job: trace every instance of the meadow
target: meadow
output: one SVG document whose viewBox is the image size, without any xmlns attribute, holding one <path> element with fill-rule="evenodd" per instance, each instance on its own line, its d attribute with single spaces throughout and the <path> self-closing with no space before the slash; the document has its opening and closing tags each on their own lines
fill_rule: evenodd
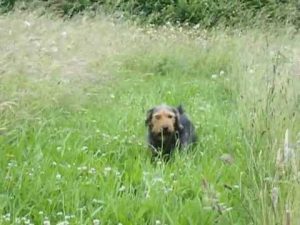
<svg viewBox="0 0 300 225">
<path fill-rule="evenodd" d="M 74 16 L 70 21 L 48 15 L 40 16 L 35 12 L 16 12 L 0 15 L 0 149 L 0 224 L 69 224 L 118 225 L 140 224 L 164 225 L 184 224 L 286 225 L 299 224 L 300 220 L 300 36 L 292 26 L 243 29 L 201 29 L 197 26 L 189 27 L 166 25 L 158 27 L 137 25 L 131 22 L 100 15 L 93 18 L 85 15 Z M 161 161 L 152 162 L 146 143 L 146 128 L 144 122 L 146 111 L 153 106 L 162 103 L 173 105 L 182 104 L 196 126 L 199 139 L 197 146 L 188 152 L 176 152 L 168 164 Z"/>
</svg>

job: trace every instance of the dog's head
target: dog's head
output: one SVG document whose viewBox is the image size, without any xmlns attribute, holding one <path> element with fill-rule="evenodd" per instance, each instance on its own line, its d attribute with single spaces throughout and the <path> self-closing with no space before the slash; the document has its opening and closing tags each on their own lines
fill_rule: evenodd
<svg viewBox="0 0 300 225">
<path fill-rule="evenodd" d="M 180 122 L 180 115 L 182 108 L 183 107 L 179 106 L 181 108 L 176 108 L 165 105 L 161 105 L 148 110 L 145 122 L 146 126 L 149 128 L 150 132 L 159 137 L 160 136 L 168 136 L 183 128 L 183 127 Z"/>
</svg>

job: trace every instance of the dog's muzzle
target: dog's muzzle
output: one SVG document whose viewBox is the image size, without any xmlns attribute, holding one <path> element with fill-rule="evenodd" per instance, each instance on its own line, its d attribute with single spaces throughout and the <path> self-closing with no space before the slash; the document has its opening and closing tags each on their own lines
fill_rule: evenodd
<svg viewBox="0 0 300 225">
<path fill-rule="evenodd" d="M 173 134 L 173 131 L 172 133 L 168 127 L 162 127 L 160 130 L 159 134 L 158 132 L 157 135 L 159 137 L 168 137 Z"/>
</svg>

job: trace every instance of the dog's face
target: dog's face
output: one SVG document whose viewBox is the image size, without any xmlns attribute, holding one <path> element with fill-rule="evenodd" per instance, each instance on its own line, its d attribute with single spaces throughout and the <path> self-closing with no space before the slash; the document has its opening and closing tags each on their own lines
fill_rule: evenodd
<svg viewBox="0 0 300 225">
<path fill-rule="evenodd" d="M 152 133 L 157 136 L 167 136 L 173 134 L 179 129 L 182 127 L 179 123 L 179 113 L 177 109 L 169 106 L 163 105 L 150 109 L 149 111 L 148 111 L 145 123 L 149 128 L 151 132 Z"/>
</svg>

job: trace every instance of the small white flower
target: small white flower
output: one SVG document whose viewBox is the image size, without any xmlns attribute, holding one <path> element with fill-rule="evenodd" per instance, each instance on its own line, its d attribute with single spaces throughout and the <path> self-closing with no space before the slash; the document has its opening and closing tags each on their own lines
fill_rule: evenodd
<svg viewBox="0 0 300 225">
<path fill-rule="evenodd" d="M 17 162 L 14 160 L 13 160 L 9 162 L 7 166 L 9 168 L 17 167 Z"/>
<path fill-rule="evenodd" d="M 63 214 L 63 212 L 57 212 L 57 216 L 62 216 Z"/>
<path fill-rule="evenodd" d="M 119 189 L 120 192 L 126 191 L 124 190 L 126 189 L 124 185 L 122 185 Z"/>
<path fill-rule="evenodd" d="M 155 223 L 156 225 L 160 225 L 161 223 L 161 221 L 160 220 L 156 220 Z"/>
<path fill-rule="evenodd" d="M 16 225 L 17 224 L 20 224 L 21 223 L 21 219 L 17 217 L 15 220 Z"/>
<path fill-rule="evenodd" d="M 165 194 L 169 194 L 167 193 L 172 192 L 173 188 L 172 190 L 172 187 L 164 187 L 163 190 Z"/>
<path fill-rule="evenodd" d="M 158 177 L 154 177 L 153 179 L 153 183 L 163 183 L 164 181 L 162 177 L 156 176 Z"/>
<path fill-rule="evenodd" d="M 59 180 L 62 178 L 61 174 L 57 173 L 59 174 L 56 174 L 56 179 Z"/>
<path fill-rule="evenodd" d="M 94 203 L 98 203 L 97 204 L 103 203 L 103 201 L 99 199 L 100 200 L 96 199 L 92 199 L 93 204 Z"/>
<path fill-rule="evenodd" d="M 81 150 L 83 151 L 87 151 L 88 149 L 88 147 L 87 146 L 83 146 Z"/>
<path fill-rule="evenodd" d="M 112 140 L 113 139 L 114 140 L 118 140 L 119 138 L 118 134 L 117 136 L 113 136 Z"/>
<path fill-rule="evenodd" d="M 222 69 L 220 72 L 220 76 L 223 76 L 225 73 Z"/>
<path fill-rule="evenodd" d="M 212 74 L 211 77 L 213 79 L 217 79 L 218 77 L 218 75 L 216 74 Z"/>
<path fill-rule="evenodd" d="M 65 31 L 64 30 L 61 34 L 61 36 L 66 37 L 67 37 L 67 32 Z"/>
<path fill-rule="evenodd" d="M 115 95 L 114 94 L 110 94 L 110 96 L 113 100 L 115 97 Z"/>
<path fill-rule="evenodd" d="M 96 172 L 96 169 L 94 168 L 90 168 L 88 172 L 88 173 L 93 174 L 97 173 Z"/>
<path fill-rule="evenodd" d="M 71 217 L 72 216 L 66 215 L 65 218 L 65 220 L 69 220 Z"/>
<path fill-rule="evenodd" d="M 31 25 L 31 23 L 27 21 L 24 21 L 24 25 L 27 27 L 30 27 Z"/>
<path fill-rule="evenodd" d="M 44 220 L 43 223 L 43 225 L 51 225 L 49 220 Z"/>
<path fill-rule="evenodd" d="M 57 225 L 69 225 L 69 222 L 67 221 L 60 221 L 62 222 L 58 222 Z"/>
<path fill-rule="evenodd" d="M 4 215 L 3 218 L 6 222 L 9 222 L 10 221 L 10 217 L 11 217 L 10 213 L 8 213 Z"/>
<path fill-rule="evenodd" d="M 104 175 L 107 176 L 112 170 L 112 168 L 110 167 L 105 167 L 104 170 Z"/>
<path fill-rule="evenodd" d="M 105 167 L 104 170 L 105 172 L 109 172 L 113 169 L 110 167 Z"/>
<path fill-rule="evenodd" d="M 44 214 L 43 211 L 39 211 L 38 213 L 39 215 L 43 215 Z"/>
<path fill-rule="evenodd" d="M 200 28 L 200 24 L 199 23 L 194 26 L 193 25 L 193 29 L 197 29 Z"/>
<path fill-rule="evenodd" d="M 87 170 L 87 166 L 84 166 L 76 168 L 80 171 L 86 171 Z"/>
<path fill-rule="evenodd" d="M 94 219 L 93 221 L 93 225 L 100 225 L 100 220 L 98 219 Z"/>
</svg>

